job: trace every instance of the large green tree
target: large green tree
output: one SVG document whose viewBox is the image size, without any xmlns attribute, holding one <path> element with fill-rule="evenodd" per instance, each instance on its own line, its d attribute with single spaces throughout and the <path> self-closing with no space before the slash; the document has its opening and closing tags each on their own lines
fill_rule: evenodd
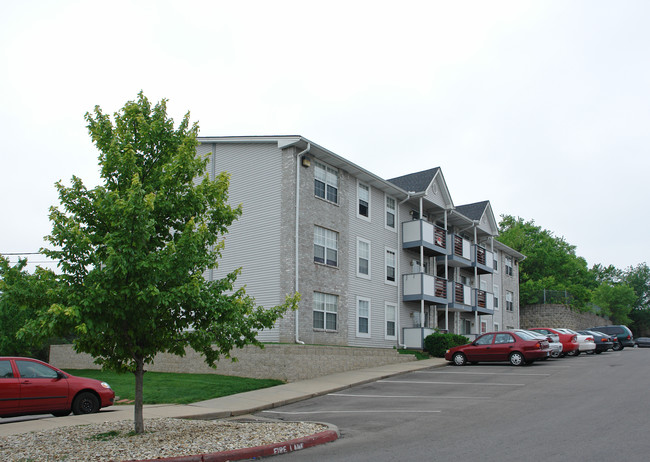
<svg viewBox="0 0 650 462">
<path fill-rule="evenodd" d="M 0 256 L 0 355 L 13 356 L 27 356 L 47 360 L 47 353 L 48 339 L 38 332 L 33 335 L 24 335 L 22 331 L 26 324 L 37 315 L 38 311 L 49 306 L 57 300 L 58 293 L 55 273 L 39 267 L 32 274 L 26 271 L 27 259 L 20 259 L 13 267 L 7 258 Z"/>
<path fill-rule="evenodd" d="M 601 310 L 601 314 L 609 317 L 614 324 L 622 324 L 627 325 L 632 322 L 629 316 L 636 298 L 636 295 L 633 289 L 623 283 L 615 284 L 605 282 L 594 290 L 593 297 L 593 301 Z"/>
<path fill-rule="evenodd" d="M 498 240 L 512 248 L 524 254 L 526 258 L 520 265 L 520 297 L 522 304 L 542 303 L 544 290 L 567 292 L 572 295 L 572 306 L 585 310 L 591 298 L 591 291 L 599 285 L 596 279 L 589 270 L 585 259 L 576 255 L 574 246 L 568 243 L 564 238 L 555 236 L 552 232 L 536 225 L 534 221 L 526 221 L 522 218 L 504 215 L 499 223 L 500 233 Z"/>
<path fill-rule="evenodd" d="M 198 124 L 191 124 L 188 112 L 176 128 L 166 112 L 166 99 L 153 106 L 141 91 L 136 101 L 130 101 L 111 118 L 98 107 L 86 116 L 88 130 L 98 150 L 102 184 L 89 190 L 78 177 L 73 177 L 70 188 L 57 182 L 60 206 L 51 208 L 52 234 L 47 238 L 54 247 L 43 252 L 60 262 L 61 279 L 66 289 L 66 303 L 52 305 L 35 323 L 36 328 L 75 329 L 75 350 L 91 354 L 97 363 L 112 370 L 133 372 L 135 376 L 135 433 L 143 432 L 143 381 L 145 364 L 151 363 L 157 353 L 164 352 L 182 356 L 188 346 L 204 355 L 207 363 L 213 366 L 220 356 L 229 357 L 231 349 L 249 344 L 261 345 L 255 336 L 260 329 L 269 328 L 287 309 L 296 307 L 298 295 L 289 296 L 282 305 L 266 309 L 256 305 L 243 289 L 234 287 L 239 269 L 211 282 L 203 278 L 205 271 L 217 267 L 228 228 L 242 213 L 242 207 L 231 207 L 228 203 L 229 176 L 223 172 L 212 181 L 206 173 L 208 159 L 196 155 Z"/>
</svg>

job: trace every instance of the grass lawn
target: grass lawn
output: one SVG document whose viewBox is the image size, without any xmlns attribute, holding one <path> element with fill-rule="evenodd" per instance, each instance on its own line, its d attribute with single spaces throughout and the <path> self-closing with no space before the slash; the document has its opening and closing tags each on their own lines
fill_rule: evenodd
<svg viewBox="0 0 650 462">
<path fill-rule="evenodd" d="M 186 374 L 174 373 L 146 372 L 144 376 L 144 404 L 186 404 L 195 402 L 283 384 L 281 380 L 243 378 L 213 374 Z M 133 374 L 118 374 L 114 372 L 84 369 L 78 370 L 66 369 L 66 372 L 76 376 L 86 377 L 106 381 L 116 393 L 116 399 L 124 399 L 135 400 L 135 379 Z"/>
</svg>

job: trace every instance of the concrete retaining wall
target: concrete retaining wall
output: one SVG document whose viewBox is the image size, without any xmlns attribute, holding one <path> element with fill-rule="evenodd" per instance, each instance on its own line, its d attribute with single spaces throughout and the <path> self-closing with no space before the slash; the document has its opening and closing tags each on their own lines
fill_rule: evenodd
<svg viewBox="0 0 650 462">
<path fill-rule="evenodd" d="M 267 344 L 264 349 L 248 346 L 240 350 L 234 350 L 231 354 L 239 359 L 236 363 L 224 358 L 217 365 L 217 369 L 208 368 L 201 356 L 190 348 L 184 357 L 167 354 L 157 354 L 153 364 L 144 366 L 146 370 L 158 372 L 195 373 L 207 373 L 256 378 L 269 378 L 283 380 L 290 382 L 313 378 L 334 373 L 416 360 L 413 355 L 402 355 L 392 349 L 382 349 L 301 345 Z M 51 345 L 49 363 L 61 369 L 99 369 L 90 355 L 75 353 L 71 345 Z"/>
<path fill-rule="evenodd" d="M 607 319 L 591 313 L 582 313 L 572 310 L 567 305 L 555 304 L 539 304 L 525 306 L 520 308 L 520 326 L 524 329 L 532 327 L 559 327 L 580 330 L 595 326 L 610 325 L 613 323 Z"/>
</svg>

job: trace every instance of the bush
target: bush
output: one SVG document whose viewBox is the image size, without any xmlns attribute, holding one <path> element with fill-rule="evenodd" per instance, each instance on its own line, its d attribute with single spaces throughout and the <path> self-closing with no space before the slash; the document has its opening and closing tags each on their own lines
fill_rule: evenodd
<svg viewBox="0 0 650 462">
<path fill-rule="evenodd" d="M 449 348 L 470 343 L 469 339 L 466 337 L 461 335 L 448 333 L 445 334 L 441 333 L 435 333 L 426 337 L 424 341 L 424 347 L 433 357 L 444 357 L 445 353 Z"/>
</svg>

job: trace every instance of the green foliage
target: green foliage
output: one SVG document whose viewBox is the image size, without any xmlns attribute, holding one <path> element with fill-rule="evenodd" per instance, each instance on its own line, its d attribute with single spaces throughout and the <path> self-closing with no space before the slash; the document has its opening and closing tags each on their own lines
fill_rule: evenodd
<svg viewBox="0 0 650 462">
<path fill-rule="evenodd" d="M 36 332 L 32 335 L 24 335 L 21 331 L 28 321 L 36 316 L 39 310 L 46 308 L 58 298 L 56 275 L 48 270 L 38 267 L 32 275 L 25 270 L 27 261 L 22 259 L 12 267 L 7 259 L 0 256 L 0 355 L 11 356 L 27 356 L 47 360 L 49 343 L 54 340 L 46 337 L 43 332 Z"/>
<path fill-rule="evenodd" d="M 633 306 L 635 310 L 650 310 L 650 268 L 645 262 L 634 267 L 630 267 L 625 270 L 623 274 L 623 279 L 626 284 L 633 289 L 636 295 L 636 299 Z"/>
<path fill-rule="evenodd" d="M 499 224 L 500 230 L 499 241 L 527 256 L 521 263 L 519 268 L 520 282 L 520 300 L 523 305 L 539 303 L 543 289 L 562 291 L 568 291 L 572 296 L 572 307 L 586 310 L 591 297 L 591 291 L 596 288 L 598 284 L 594 275 L 589 271 L 586 260 L 575 255 L 575 246 L 571 245 L 563 238 L 555 237 L 553 233 L 538 226 L 532 220 L 526 222 L 521 218 L 505 215 Z"/>
<path fill-rule="evenodd" d="M 430 357 L 428 353 L 420 352 L 422 351 L 415 350 L 397 349 L 398 353 L 401 354 L 407 355 L 411 355 L 415 356 L 417 360 L 421 360 L 430 359 Z"/>
<path fill-rule="evenodd" d="M 624 284 L 619 284 L 603 283 L 595 290 L 593 295 L 594 303 L 600 307 L 603 314 L 609 316 L 613 323 L 627 325 L 633 322 L 629 317 L 633 305 L 637 297 L 633 289 Z"/>
<path fill-rule="evenodd" d="M 202 275 L 217 266 L 228 228 L 242 213 L 241 206 L 231 207 L 228 203 L 229 176 L 222 172 L 213 181 L 206 172 L 208 158 L 196 155 L 198 125 L 190 123 L 188 112 L 176 129 L 166 112 L 166 99 L 153 106 L 140 91 L 137 101 L 129 101 L 114 117 L 114 122 L 98 107 L 86 116 L 88 130 L 98 150 L 102 184 L 87 190 L 81 179 L 73 176 L 71 187 L 56 183 L 61 207 L 51 207 L 52 234 L 47 238 L 54 248 L 42 251 L 59 262 L 65 298 L 42 312 L 29 329 L 57 332 L 73 330 L 75 350 L 92 354 L 97 363 L 111 370 L 136 373 L 136 432 L 141 433 L 141 388 L 144 368 L 160 351 L 184 356 L 186 345 L 203 354 L 212 367 L 221 356 L 229 357 L 232 348 L 251 344 L 262 346 L 256 337 L 257 331 L 270 327 L 288 309 L 297 307 L 298 295 L 288 296 L 284 304 L 266 309 L 256 306 L 253 299 L 235 285 L 239 269 L 217 280 L 207 282 Z"/>
<path fill-rule="evenodd" d="M 466 337 L 461 335 L 448 333 L 437 333 L 437 332 L 428 336 L 424 340 L 424 347 L 433 357 L 444 357 L 445 353 L 449 348 L 470 343 L 469 339 Z"/>
</svg>

